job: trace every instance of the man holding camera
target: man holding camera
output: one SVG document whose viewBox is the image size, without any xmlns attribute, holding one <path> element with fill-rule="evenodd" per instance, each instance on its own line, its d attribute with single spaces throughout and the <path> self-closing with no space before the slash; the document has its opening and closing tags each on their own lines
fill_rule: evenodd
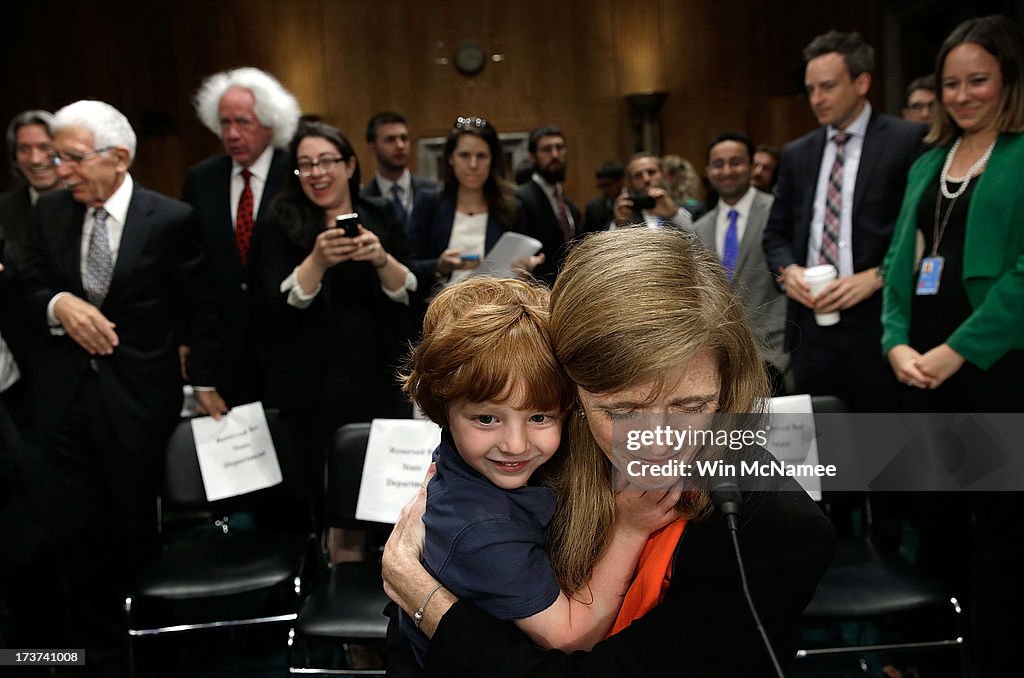
<svg viewBox="0 0 1024 678">
<path fill-rule="evenodd" d="M 627 186 L 614 203 L 614 219 L 609 228 L 623 227 L 632 224 L 644 224 L 654 228 L 668 222 L 689 229 L 692 225 L 692 217 L 687 210 L 677 205 L 664 186 L 662 164 L 659 157 L 649 152 L 641 152 L 632 157 L 626 169 Z"/>
</svg>

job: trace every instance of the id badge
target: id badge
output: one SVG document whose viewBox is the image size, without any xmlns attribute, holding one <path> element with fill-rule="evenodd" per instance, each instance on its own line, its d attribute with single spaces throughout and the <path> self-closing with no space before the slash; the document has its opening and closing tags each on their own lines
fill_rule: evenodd
<svg viewBox="0 0 1024 678">
<path fill-rule="evenodd" d="M 936 295 L 939 290 L 941 275 L 944 263 L 944 258 L 940 256 L 931 256 L 922 259 L 916 287 L 916 295 Z"/>
</svg>

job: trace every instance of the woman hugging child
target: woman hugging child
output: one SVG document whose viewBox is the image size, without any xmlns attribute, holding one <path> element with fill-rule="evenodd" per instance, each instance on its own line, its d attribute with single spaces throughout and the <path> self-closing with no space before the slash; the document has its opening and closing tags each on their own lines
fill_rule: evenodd
<svg viewBox="0 0 1024 678">
<path fill-rule="evenodd" d="M 519 280 L 475 277 L 446 288 L 431 303 L 425 316 L 422 339 L 411 355 L 403 380 L 403 388 L 429 418 L 443 428 L 441 442 L 434 454 L 436 473 L 429 483 L 424 524 L 427 532 L 422 562 L 448 590 L 498 619 L 511 620 L 541 647 L 585 651 L 607 635 L 634 574 L 637 561 L 650 533 L 675 520 L 679 491 L 619 498 L 633 503 L 634 510 L 618 512 L 613 537 L 594 568 L 585 597 L 564 589 L 545 551 L 545 530 L 556 508 L 555 492 L 533 473 L 556 455 L 572 454 L 560 448 L 563 419 L 576 400 L 576 391 L 552 354 L 548 332 L 548 289 Z M 403 614 L 400 627 L 411 640 L 417 660 L 423 665 L 428 642 L 415 620 Z"/>
</svg>

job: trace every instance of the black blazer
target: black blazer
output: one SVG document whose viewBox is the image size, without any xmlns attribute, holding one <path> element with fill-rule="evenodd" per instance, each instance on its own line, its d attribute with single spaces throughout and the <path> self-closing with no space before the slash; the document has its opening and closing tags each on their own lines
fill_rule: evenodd
<svg viewBox="0 0 1024 678">
<path fill-rule="evenodd" d="M 192 376 L 195 384 L 216 386 L 214 366 L 218 335 L 215 308 L 210 298 L 191 206 L 135 185 L 110 286 L 100 311 L 115 324 L 120 343 L 110 356 L 91 356 L 67 335 L 50 335 L 45 308 L 55 294 L 66 291 L 85 299 L 80 270 L 81 234 L 86 207 L 64 190 L 40 197 L 23 267 L 29 317 L 38 340 L 34 387 L 40 431 L 51 431 L 64 421 L 82 380 L 95 371 L 103 398 L 107 401 L 114 432 L 126 447 L 144 449 L 168 431 L 180 412 L 182 396 L 174 333 L 175 309 L 184 309 L 193 332 Z"/>
<path fill-rule="evenodd" d="M 382 291 L 377 273 L 369 262 L 343 262 L 328 269 L 322 281 L 322 288 L 308 308 L 300 309 L 287 304 L 287 295 L 280 291 L 280 285 L 308 255 L 311 248 L 299 245 L 287 233 L 288 225 L 277 222 L 277 216 L 271 214 L 258 256 L 256 273 L 259 293 L 258 331 L 267 336 L 270 354 L 266 402 L 283 410 L 286 414 L 320 412 L 336 422 L 366 421 L 374 417 L 409 417 L 408 407 L 397 386 L 394 372 L 405 353 L 413 332 L 413 308 L 390 300 Z M 408 265 L 408 248 L 404 231 L 394 215 L 391 203 L 381 198 L 357 199 L 354 206 L 363 226 L 377 234 L 385 251 Z"/>
<path fill-rule="evenodd" d="M 852 218 L 852 250 L 854 271 L 858 272 L 880 265 L 888 249 L 903 196 L 909 168 L 924 148 L 921 140 L 926 130 L 924 126 L 873 112 L 867 126 L 855 185 Z M 764 233 L 763 245 L 769 269 L 776 274 L 790 264 L 806 265 L 814 198 L 826 141 L 826 128 L 822 127 L 784 146 L 775 192 L 775 200 Z M 880 332 L 881 295 L 877 293 L 854 307 L 843 312 L 841 326 L 854 332 L 875 334 Z M 786 351 L 793 350 L 798 342 L 799 322 L 809 323 L 812 311 L 789 299 L 787 317 Z"/>
<path fill-rule="evenodd" d="M 266 180 L 254 229 L 247 264 L 243 266 L 237 247 L 231 218 L 230 187 L 232 164 L 230 156 L 225 154 L 202 161 L 188 170 L 181 198 L 194 208 L 194 215 L 209 269 L 212 296 L 217 306 L 224 337 L 217 357 L 218 377 L 222 395 L 229 405 L 236 405 L 260 397 L 264 360 L 255 359 L 266 352 L 259 335 L 252 330 L 253 257 L 259 250 L 258 242 L 262 237 L 272 201 L 284 182 L 288 169 L 288 158 L 285 150 L 275 149 Z M 180 328 L 180 343 L 191 344 L 191 330 L 185 325 Z"/>
<path fill-rule="evenodd" d="M 21 187 L 0 195 L 0 227 L 4 231 L 6 246 L 5 251 L 11 262 L 17 261 L 24 250 L 32 222 L 32 205 L 28 185 Z"/>
<path fill-rule="evenodd" d="M 424 192 L 418 197 L 413 219 L 410 222 L 412 254 L 412 270 L 417 277 L 420 291 L 425 294 L 436 282 L 434 275 L 438 258 L 444 250 L 448 248 L 455 216 L 457 195 L 453 191 L 448 193 Z M 485 253 L 491 249 L 506 230 L 525 232 L 525 224 L 522 206 L 517 202 L 515 225 L 508 229 L 496 219 L 493 214 L 489 213 L 486 227 L 485 242 Z"/>
<path fill-rule="evenodd" d="M 591 652 L 542 651 L 510 622 L 499 622 L 468 603 L 458 602 L 445 614 L 430 643 L 425 666 L 427 674 L 496 678 L 585 676 L 624 678 L 653 678 L 663 676 L 764 676 L 774 675 L 743 594 L 730 535 L 722 517 L 717 512 L 705 521 L 688 524 L 675 552 L 671 583 L 661 603 L 621 632 L 596 644 Z M 739 538 L 750 589 L 765 629 L 781 662 L 794 657 L 801 615 L 833 557 L 836 535 L 830 523 L 802 489 L 790 478 L 773 481 L 771 491 L 745 493 Z M 394 675 L 417 675 L 407 667 Z"/>
<path fill-rule="evenodd" d="M 417 209 L 417 197 L 427 193 L 435 193 L 440 190 L 440 186 L 434 181 L 411 173 L 411 185 L 412 191 L 410 212 L 405 222 L 407 238 L 411 241 L 411 224 Z M 360 197 L 367 198 L 383 198 L 390 201 L 390 196 L 382 196 L 379 186 L 374 175 L 362 188 L 360 192 Z"/>
<path fill-rule="evenodd" d="M 604 197 L 598 197 L 588 201 L 585 207 L 584 232 L 593 232 L 606 230 L 614 217 L 614 213 L 611 206 L 615 201 L 606 201 Z"/>
<path fill-rule="evenodd" d="M 517 187 L 516 192 L 522 204 L 526 229 L 524 233 L 539 240 L 543 245 L 542 251 L 546 260 L 533 271 L 533 276 L 549 285 L 553 284 L 556 275 L 570 248 L 562 231 L 558 216 L 553 210 L 546 194 L 539 184 L 531 180 Z M 583 223 L 578 209 L 572 201 L 565 197 L 566 207 L 571 212 L 576 234 L 583 234 Z"/>
</svg>

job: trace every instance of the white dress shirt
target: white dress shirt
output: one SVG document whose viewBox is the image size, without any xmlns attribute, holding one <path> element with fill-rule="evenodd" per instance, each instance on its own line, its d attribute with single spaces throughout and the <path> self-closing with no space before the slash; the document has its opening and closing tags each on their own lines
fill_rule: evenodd
<svg viewBox="0 0 1024 678">
<path fill-rule="evenodd" d="M 850 135 L 845 145 L 845 157 L 843 165 L 843 180 L 841 198 L 840 235 L 838 246 L 839 256 L 838 266 L 840 278 L 854 274 L 852 247 L 852 215 L 856 180 L 867 126 L 872 109 L 869 103 L 865 103 L 864 109 L 844 131 Z M 818 266 L 823 234 L 826 197 L 831 171 L 836 155 L 836 145 L 833 138 L 839 130 L 829 125 L 826 130 L 827 139 L 820 168 L 813 206 L 813 211 L 809 237 L 806 266 Z"/>
<path fill-rule="evenodd" d="M 257 220 L 263 193 L 272 161 L 274 150 L 273 146 L 268 146 L 260 156 L 249 166 L 250 178 L 250 187 L 253 197 L 253 222 Z M 244 189 L 245 180 L 242 176 L 243 167 L 232 159 L 232 170 L 230 186 L 230 199 L 231 221 L 234 229 L 237 219 L 238 202 Z"/>
<path fill-rule="evenodd" d="M 736 222 L 737 228 L 737 242 L 742 243 L 752 204 L 757 190 L 751 186 L 748 190 L 735 204 L 731 206 L 722 201 L 718 203 L 715 230 L 715 247 L 720 259 L 724 254 L 724 248 L 726 235 L 729 225 L 729 210 L 735 210 L 738 214 Z"/>
</svg>

